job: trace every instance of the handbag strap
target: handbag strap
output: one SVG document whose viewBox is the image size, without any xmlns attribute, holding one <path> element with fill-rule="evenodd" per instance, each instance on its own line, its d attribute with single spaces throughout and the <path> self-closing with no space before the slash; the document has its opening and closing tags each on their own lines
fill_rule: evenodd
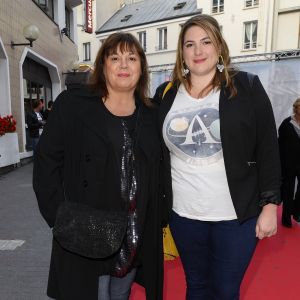
<svg viewBox="0 0 300 300">
<path fill-rule="evenodd" d="M 172 81 L 170 81 L 166 86 L 164 90 L 162 96 L 162 100 L 164 98 L 165 94 L 169 91 L 172 86 Z"/>
</svg>

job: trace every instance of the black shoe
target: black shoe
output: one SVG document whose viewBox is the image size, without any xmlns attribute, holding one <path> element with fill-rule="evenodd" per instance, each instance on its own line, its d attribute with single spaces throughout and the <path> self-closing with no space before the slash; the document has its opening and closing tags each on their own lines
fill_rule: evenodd
<svg viewBox="0 0 300 300">
<path fill-rule="evenodd" d="M 285 218 L 282 218 L 282 224 L 283 226 L 288 228 L 292 228 L 292 223 L 290 217 L 289 219 Z"/>
<path fill-rule="evenodd" d="M 300 222 L 300 216 L 293 215 L 293 219 L 298 223 Z"/>
</svg>

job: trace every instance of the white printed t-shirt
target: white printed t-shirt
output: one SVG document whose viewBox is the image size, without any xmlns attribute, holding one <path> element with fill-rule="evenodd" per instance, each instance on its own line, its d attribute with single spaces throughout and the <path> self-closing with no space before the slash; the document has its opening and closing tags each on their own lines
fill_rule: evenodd
<svg viewBox="0 0 300 300">
<path fill-rule="evenodd" d="M 226 176 L 220 134 L 219 105 L 219 99 L 220 91 L 213 91 L 204 98 L 200 99 L 191 98 L 182 84 L 179 88 L 173 104 L 165 119 L 163 127 L 163 137 L 166 144 L 170 151 L 173 195 L 173 210 L 182 217 L 199 220 L 208 221 L 232 220 L 237 218 L 233 205 Z"/>
<path fill-rule="evenodd" d="M 42 122 L 43 120 L 42 116 L 40 112 L 35 112 L 36 115 L 39 122 Z M 43 127 L 39 128 L 39 135 L 40 137 L 43 131 L 43 128 L 41 128 Z"/>
</svg>

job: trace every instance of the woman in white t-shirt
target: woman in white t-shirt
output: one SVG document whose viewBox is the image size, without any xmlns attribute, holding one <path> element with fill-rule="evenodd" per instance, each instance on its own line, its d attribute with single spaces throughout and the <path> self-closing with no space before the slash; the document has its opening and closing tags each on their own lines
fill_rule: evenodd
<svg viewBox="0 0 300 300">
<path fill-rule="evenodd" d="M 231 69 L 228 47 L 221 34 L 218 23 L 213 17 L 206 15 L 197 15 L 188 20 L 182 27 L 178 43 L 176 62 L 171 83 L 164 83 L 158 88 L 153 101 L 159 104 L 159 121 L 162 133 L 164 172 L 162 177 L 164 189 L 163 199 L 169 203 L 170 213 L 170 225 L 184 268 L 187 284 L 186 299 L 191 300 L 232 300 L 239 299 L 239 288 L 245 272 L 256 247 L 257 240 L 274 235 L 277 229 L 277 221 L 276 210 L 279 203 L 280 167 L 276 130 L 271 104 L 257 76 Z"/>
</svg>

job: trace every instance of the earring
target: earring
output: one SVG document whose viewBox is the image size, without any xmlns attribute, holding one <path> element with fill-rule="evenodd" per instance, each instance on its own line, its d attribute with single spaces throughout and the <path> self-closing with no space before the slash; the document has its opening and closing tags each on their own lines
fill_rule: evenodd
<svg viewBox="0 0 300 300">
<path fill-rule="evenodd" d="M 184 77 L 186 77 L 189 72 L 189 70 L 186 66 L 184 62 L 183 61 L 182 75 Z"/>
<path fill-rule="evenodd" d="M 217 64 L 216 66 L 219 72 L 222 73 L 225 67 L 224 65 L 224 61 L 222 55 L 219 55 L 219 59 Z"/>
</svg>

